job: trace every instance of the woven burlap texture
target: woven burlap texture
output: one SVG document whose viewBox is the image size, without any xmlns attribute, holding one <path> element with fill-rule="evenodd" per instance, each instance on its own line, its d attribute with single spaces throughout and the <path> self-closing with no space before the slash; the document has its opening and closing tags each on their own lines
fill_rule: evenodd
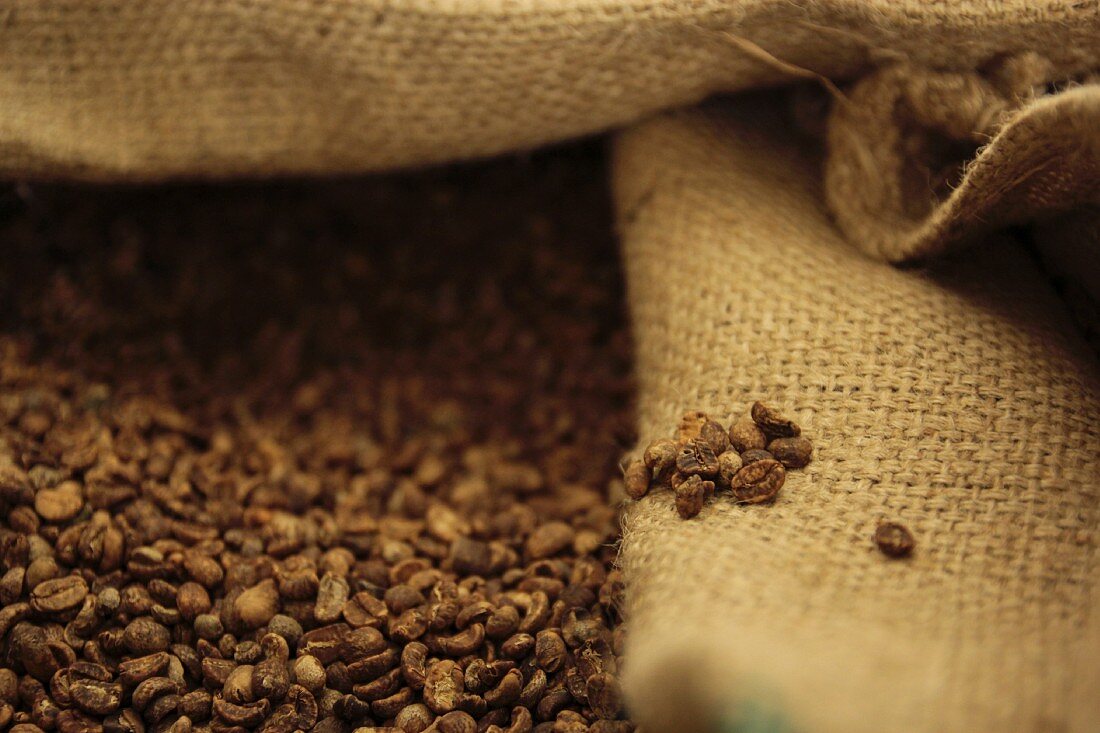
<svg viewBox="0 0 1100 733">
<path fill-rule="evenodd" d="M 668 491 L 649 496 L 627 509 L 622 557 L 628 588 L 630 634 L 624 684 L 633 713 L 647 731 L 793 730 L 817 733 L 1095 732 L 1100 694 L 1095 668 L 1096 610 L 1100 456 L 1100 390 L 1095 359 L 1068 322 L 1064 308 L 1021 246 L 1008 238 L 994 239 L 925 271 L 901 270 L 867 259 L 832 227 L 820 185 L 816 147 L 801 147 L 775 100 L 745 100 L 660 117 L 620 135 L 615 151 L 614 182 L 636 345 L 640 444 L 671 433 L 684 409 L 701 408 L 723 421 L 742 415 L 757 398 L 784 407 L 816 445 L 816 458 L 805 470 L 793 471 L 774 505 L 740 506 L 721 496 L 689 522 L 678 518 Z M 892 562 L 876 550 L 870 537 L 881 520 L 899 520 L 911 528 L 919 543 L 912 559 Z M 778 718 L 793 728 L 750 727 L 749 722 Z"/>
<path fill-rule="evenodd" d="M 865 77 L 834 104 L 826 127 L 827 157 L 824 169 L 825 198 L 842 232 L 869 255 L 895 262 L 920 260 L 993 230 L 1100 203 L 1100 86 L 1094 83 L 1046 96 L 1046 88 L 1055 78 L 1046 58 L 1029 53 L 1002 57 L 983 72 L 937 72 L 904 64 L 888 66 Z M 960 150 L 942 160 L 943 148 L 953 145 Z M 982 146 L 972 158 L 966 144 Z"/>
<path fill-rule="evenodd" d="M 436 162 L 529 147 L 626 123 L 662 108 L 693 103 L 708 95 L 779 83 L 790 74 L 731 41 L 740 37 L 793 64 L 836 78 L 852 78 L 897 60 L 935 69 L 971 70 L 1005 53 L 1040 52 L 1056 77 L 1067 78 L 1095 67 L 1100 51 L 1100 10 L 1095 3 L 967 0 L 820 0 L 808 4 L 777 0 L 371 0 L 10 0 L 0 6 L 0 176 L 151 180 L 175 177 L 354 172 Z"/>
</svg>

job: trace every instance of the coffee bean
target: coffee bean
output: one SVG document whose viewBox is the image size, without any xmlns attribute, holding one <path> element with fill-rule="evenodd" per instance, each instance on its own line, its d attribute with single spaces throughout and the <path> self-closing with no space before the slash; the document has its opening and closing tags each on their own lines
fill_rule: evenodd
<svg viewBox="0 0 1100 733">
<path fill-rule="evenodd" d="M 57 613 L 72 609 L 82 604 L 88 593 L 88 585 L 81 576 L 70 576 L 44 581 L 36 585 L 31 593 L 31 608 L 41 613 Z"/>
<path fill-rule="evenodd" d="M 740 454 L 750 450 L 762 449 L 766 447 L 767 438 L 762 430 L 751 418 L 747 417 L 735 421 L 730 427 L 728 434 L 732 449 Z"/>
<path fill-rule="evenodd" d="M 535 653 L 538 665 L 548 673 L 553 673 L 559 670 L 564 663 L 567 653 L 565 643 L 560 634 L 552 629 L 544 629 L 536 635 Z"/>
<path fill-rule="evenodd" d="M 763 459 L 744 466 L 735 476 L 731 484 L 731 491 L 737 500 L 746 503 L 760 503 L 773 500 L 782 487 L 785 480 L 785 471 L 780 463 L 772 459 Z"/>
<path fill-rule="evenodd" d="M 734 476 L 743 466 L 743 461 L 739 454 L 732 450 L 728 450 L 717 456 L 719 470 L 718 475 L 718 480 L 720 484 L 726 487 L 730 486 Z"/>
<path fill-rule="evenodd" d="M 905 557 L 911 554 L 915 546 L 915 540 L 912 534 L 905 526 L 895 522 L 885 522 L 878 526 L 874 535 L 874 541 L 881 552 L 889 557 L 898 558 Z"/>
<path fill-rule="evenodd" d="M 451 660 L 442 660 L 429 666 L 426 673 L 424 683 L 424 700 L 427 706 L 435 713 L 441 715 L 453 711 L 458 703 L 458 696 L 464 692 L 462 670 Z"/>
<path fill-rule="evenodd" d="M 705 478 L 717 476 L 718 470 L 717 458 L 709 443 L 700 438 L 689 441 L 682 446 L 676 460 L 677 471 L 685 476 L 699 475 Z"/>
<path fill-rule="evenodd" d="M 521 620 L 518 610 L 512 606 L 504 606 L 492 612 L 486 618 L 485 623 L 486 633 L 490 638 L 499 640 L 509 637 L 517 630 Z"/>
<path fill-rule="evenodd" d="M 123 637 L 123 642 L 131 653 L 141 655 L 151 654 L 155 652 L 167 650 L 171 640 L 170 633 L 167 628 L 148 617 L 140 617 L 130 622 L 126 627 Z"/>
<path fill-rule="evenodd" d="M 337 623 L 318 628 L 304 633 L 299 641 L 297 651 L 299 655 L 311 655 L 315 657 L 324 665 L 330 664 L 338 659 L 344 650 L 345 637 L 350 633 L 351 629 L 346 624 Z"/>
<path fill-rule="evenodd" d="M 728 431 L 719 423 L 708 418 L 701 427 L 699 433 L 699 438 L 706 442 L 710 446 L 711 450 L 715 455 L 719 455 L 729 449 L 730 445 Z"/>
<path fill-rule="evenodd" d="M 769 451 L 761 449 L 755 449 L 753 450 L 746 451 L 740 455 L 743 466 L 763 460 L 774 460 L 775 458 Z"/>
<path fill-rule="evenodd" d="M 327 572 L 320 580 L 314 612 L 314 618 L 320 623 L 329 623 L 334 622 L 340 618 L 349 594 L 349 587 L 345 578 Z"/>
<path fill-rule="evenodd" d="M 79 484 L 72 481 L 65 481 L 55 488 L 43 489 L 36 494 L 34 500 L 35 510 L 46 522 L 59 523 L 71 520 L 80 512 L 84 505 L 84 501 Z"/>
<path fill-rule="evenodd" d="M 706 413 L 698 410 L 693 410 L 683 413 L 680 419 L 677 430 L 677 439 L 682 444 L 698 438 L 700 434 L 702 427 L 709 419 Z"/>
<path fill-rule="evenodd" d="M 262 699 L 255 702 L 244 704 L 236 704 L 224 699 L 215 697 L 213 701 L 213 713 L 221 721 L 231 726 L 240 726 L 246 728 L 254 727 L 263 721 L 270 711 L 271 707 L 270 702 L 266 699 Z"/>
<path fill-rule="evenodd" d="M 279 597 L 274 581 L 267 579 L 249 588 L 238 596 L 233 605 L 234 610 L 240 620 L 247 628 L 254 629 L 267 624 L 279 609 Z"/>
<path fill-rule="evenodd" d="M 325 684 L 326 678 L 324 668 L 316 657 L 309 655 L 299 655 L 292 664 L 295 682 L 316 695 Z"/>
<path fill-rule="evenodd" d="M 128 687 L 135 687 L 149 678 L 160 676 L 167 670 L 170 655 L 166 652 L 162 651 L 148 655 L 120 662 L 117 669 L 118 678 L 121 683 Z"/>
<path fill-rule="evenodd" d="M 698 475 L 689 475 L 687 479 L 678 485 L 675 490 L 675 504 L 678 514 L 685 519 L 689 519 L 698 515 L 707 499 L 714 493 L 714 482 L 704 480 Z"/>
<path fill-rule="evenodd" d="M 394 726 L 402 733 L 422 733 L 435 721 L 435 716 L 427 706 L 421 703 L 413 703 L 404 708 L 394 717 Z"/>
<path fill-rule="evenodd" d="M 636 460 L 630 463 L 624 474 L 624 487 L 626 492 L 629 497 L 635 500 L 639 500 L 647 494 L 649 490 L 651 478 L 650 470 L 644 462 Z"/>
<path fill-rule="evenodd" d="M 561 552 L 570 546 L 574 538 L 574 529 L 563 522 L 553 521 L 540 526 L 531 534 L 526 543 L 526 550 L 529 557 L 534 560 L 550 557 Z"/>
<path fill-rule="evenodd" d="M 181 585 L 178 590 L 176 604 L 182 619 L 193 622 L 201 614 L 207 613 L 211 607 L 211 601 L 208 593 L 203 586 L 195 582 L 188 582 Z"/>
<path fill-rule="evenodd" d="M 343 608 L 343 618 L 352 627 L 370 626 L 378 628 L 385 622 L 388 612 L 385 603 L 377 598 L 367 591 L 361 591 L 348 599 Z"/>
<path fill-rule="evenodd" d="M 751 412 L 752 419 L 769 439 L 800 436 L 801 432 L 800 427 L 782 415 L 776 410 L 760 402 L 756 402 L 752 405 Z"/>
<path fill-rule="evenodd" d="M 120 684 L 99 680 L 83 678 L 74 680 L 71 684 L 69 690 L 73 704 L 85 712 L 93 715 L 104 716 L 114 712 L 120 707 L 122 696 L 122 688 Z"/>
<path fill-rule="evenodd" d="M 813 454 L 813 445 L 809 440 L 801 436 L 796 437 L 778 438 L 769 442 L 767 450 L 787 468 L 792 469 L 802 468 L 810 462 Z"/>
<path fill-rule="evenodd" d="M 658 482 L 666 481 L 675 467 L 676 458 L 679 453 L 680 446 L 677 441 L 669 439 L 659 439 L 649 444 L 644 451 L 643 460 L 644 465 L 650 470 L 652 480 Z"/>
<path fill-rule="evenodd" d="M 615 719 L 622 709 L 622 695 L 617 681 L 612 675 L 605 673 L 597 673 L 587 679 L 585 685 L 585 692 L 588 703 L 595 715 L 602 719 Z"/>
</svg>

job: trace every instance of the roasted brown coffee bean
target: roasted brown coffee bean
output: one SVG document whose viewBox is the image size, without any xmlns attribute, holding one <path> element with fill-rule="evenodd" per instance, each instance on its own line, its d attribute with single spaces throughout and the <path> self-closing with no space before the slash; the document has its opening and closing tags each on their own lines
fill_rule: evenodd
<svg viewBox="0 0 1100 733">
<path fill-rule="evenodd" d="M 718 469 L 717 458 L 709 443 L 699 437 L 684 443 L 676 459 L 676 469 L 685 476 L 698 475 L 704 477 L 713 477 L 717 475 Z"/>
<path fill-rule="evenodd" d="M 388 613 L 385 603 L 381 600 L 376 598 L 367 591 L 362 591 L 353 595 L 345 604 L 343 610 L 343 618 L 350 626 L 358 628 L 364 626 L 380 627 L 386 620 Z"/>
<path fill-rule="evenodd" d="M 731 491 L 737 500 L 746 503 L 759 503 L 773 500 L 782 487 L 785 480 L 785 472 L 781 463 L 772 459 L 765 459 L 748 464 L 737 473 L 731 483 Z"/>
<path fill-rule="evenodd" d="M 528 634 L 522 633 L 518 633 L 511 636 L 500 645 L 499 653 L 507 659 L 518 660 L 526 656 L 534 649 L 535 641 L 534 637 Z"/>
<path fill-rule="evenodd" d="M 373 715 L 379 718 L 384 719 L 392 718 L 409 705 L 414 704 L 416 697 L 414 691 L 409 688 L 404 688 L 387 697 L 375 700 L 371 702 L 371 710 Z"/>
<path fill-rule="evenodd" d="M 342 640 L 340 655 L 346 661 L 354 661 L 377 654 L 387 648 L 387 641 L 379 630 L 372 627 L 362 627 L 355 629 L 349 630 Z"/>
<path fill-rule="evenodd" d="M 353 694 L 361 700 L 372 702 L 389 696 L 397 692 L 402 683 L 401 672 L 400 668 L 395 667 L 373 681 L 354 685 L 352 689 Z"/>
<path fill-rule="evenodd" d="M 145 655 L 166 650 L 171 642 L 170 633 L 166 627 L 147 617 L 139 617 L 130 622 L 126 627 L 123 637 L 123 642 L 132 654 Z"/>
<path fill-rule="evenodd" d="M 127 660 L 119 663 L 117 670 L 119 682 L 128 687 L 134 687 L 148 679 L 162 675 L 168 667 L 169 654 L 163 651 L 152 654 Z"/>
<path fill-rule="evenodd" d="M 401 733 L 423 733 L 435 721 L 435 716 L 423 703 L 415 703 L 405 707 L 395 716 L 394 725 Z"/>
<path fill-rule="evenodd" d="M 733 478 L 736 474 L 743 466 L 743 461 L 739 454 L 732 450 L 727 450 L 717 457 L 719 469 L 718 476 L 718 482 L 723 486 L 728 487 L 732 482 Z"/>
<path fill-rule="evenodd" d="M 801 434 L 800 427 L 782 415 L 776 410 L 759 402 L 755 402 L 750 410 L 753 421 L 757 424 L 767 437 L 771 439 L 787 437 L 795 437 Z"/>
<path fill-rule="evenodd" d="M 612 675 L 605 673 L 598 673 L 588 678 L 586 682 L 586 695 L 589 705 L 596 716 L 602 719 L 614 719 L 618 716 L 622 708 L 621 692 L 617 681 Z"/>
<path fill-rule="evenodd" d="M 83 509 L 84 501 L 79 484 L 72 481 L 66 481 L 55 488 L 41 489 L 35 496 L 34 502 L 36 511 L 46 522 L 59 523 L 71 520 Z"/>
<path fill-rule="evenodd" d="M 444 636 L 432 635 L 429 646 L 434 652 L 445 656 L 460 657 L 474 653 L 483 645 L 485 638 L 484 627 L 480 624 L 473 624 L 466 629 L 451 636 Z"/>
<path fill-rule="evenodd" d="M 42 582 L 36 585 L 31 593 L 30 603 L 32 608 L 39 613 L 59 613 L 75 608 L 81 605 L 88 593 L 88 585 L 82 577 L 71 575 Z"/>
<path fill-rule="evenodd" d="M 567 655 L 567 649 L 564 641 L 559 633 L 552 629 L 546 629 L 538 632 L 536 636 L 535 654 L 539 666 L 548 673 L 557 672 L 563 665 Z"/>
<path fill-rule="evenodd" d="M 662 482 L 666 480 L 674 469 L 676 460 L 680 447 L 677 441 L 668 439 L 658 439 L 647 446 L 643 455 L 643 463 L 649 470 L 653 481 Z"/>
<path fill-rule="evenodd" d="M 685 443 L 699 437 L 702 427 L 709 418 L 706 413 L 696 410 L 692 410 L 684 412 L 679 421 L 677 431 L 677 438 L 681 444 Z"/>
<path fill-rule="evenodd" d="M 518 628 L 521 620 L 518 610 L 512 606 L 503 606 L 490 614 L 485 621 L 486 632 L 489 637 L 495 639 L 504 639 L 512 635 Z"/>
<path fill-rule="evenodd" d="M 494 688 L 486 691 L 483 696 L 490 707 L 503 707 L 510 706 L 518 699 L 523 688 L 523 676 L 517 668 L 506 673 Z"/>
<path fill-rule="evenodd" d="M 424 611 L 418 607 L 407 610 L 389 624 L 389 636 L 400 642 L 408 642 L 419 638 L 425 634 L 429 625 Z"/>
<path fill-rule="evenodd" d="M 296 682 L 315 695 L 324 687 L 326 679 L 324 668 L 315 656 L 308 655 L 298 655 L 293 664 L 294 677 Z"/>
<path fill-rule="evenodd" d="M 570 692 L 563 687 L 559 687 L 547 691 L 546 695 L 540 700 L 536 709 L 537 717 L 541 720 L 547 721 L 554 720 L 559 712 L 575 701 Z"/>
<path fill-rule="evenodd" d="M 730 427 L 728 435 L 732 449 L 740 454 L 752 450 L 765 449 L 767 442 L 767 437 L 757 424 L 750 418 L 746 417 L 735 421 Z"/>
<path fill-rule="evenodd" d="M 675 489 L 675 504 L 677 511 L 682 518 L 689 519 L 698 515 L 707 500 L 714 493 L 714 482 L 706 481 L 697 475 L 691 475 Z"/>
<path fill-rule="evenodd" d="M 460 537 L 451 544 L 450 551 L 451 566 L 454 572 L 469 575 L 487 575 L 492 568 L 492 555 L 489 545 L 483 542 L 465 537 Z"/>
<path fill-rule="evenodd" d="M 809 440 L 801 436 L 796 437 L 778 438 L 768 444 L 767 450 L 788 469 L 795 469 L 804 467 L 812 460 L 813 446 Z"/>
<path fill-rule="evenodd" d="M 454 711 L 443 715 L 436 720 L 433 726 L 438 733 L 476 733 L 477 729 L 476 721 L 469 714 L 462 711 Z"/>
<path fill-rule="evenodd" d="M 875 531 L 874 538 L 876 545 L 883 554 L 895 558 L 905 557 L 911 554 L 915 546 L 915 540 L 911 532 L 904 526 L 895 522 L 886 522 L 879 525 Z"/>
<path fill-rule="evenodd" d="M 178 694 L 179 690 L 177 683 L 166 677 L 154 677 L 144 681 L 137 685 L 132 694 L 131 699 L 134 708 L 140 712 L 144 712 L 159 697 Z"/>
<path fill-rule="evenodd" d="M 624 474 L 624 487 L 626 492 L 629 497 L 635 500 L 639 500 L 647 494 L 649 490 L 651 478 L 650 470 L 644 462 L 636 460 L 629 464 Z"/>
<path fill-rule="evenodd" d="M 407 611 L 427 603 L 423 593 L 407 584 L 399 584 L 388 589 L 383 597 L 386 605 L 391 613 L 398 616 Z"/>
<path fill-rule="evenodd" d="M 330 664 L 338 659 L 344 650 L 345 637 L 351 632 L 350 627 L 342 623 L 337 623 L 311 630 L 304 633 L 299 641 L 297 650 L 299 655 L 306 654 L 314 656 L 324 665 Z"/>
<path fill-rule="evenodd" d="M 252 673 L 251 686 L 253 694 L 259 698 L 265 698 L 275 701 L 281 700 L 285 695 L 291 683 L 288 669 L 289 649 L 285 639 L 279 635 L 268 633 L 261 640 L 261 646 L 264 656 L 264 660 L 255 665 Z"/>
<path fill-rule="evenodd" d="M 699 433 L 699 438 L 708 444 L 715 455 L 719 455 L 729 449 L 730 443 L 727 429 L 717 422 L 708 418 L 701 427 Z"/>
<path fill-rule="evenodd" d="M 423 688 L 426 673 L 428 650 L 426 646 L 418 642 L 412 642 L 405 646 L 400 655 L 400 670 L 405 681 L 413 690 L 419 690 Z"/>
<path fill-rule="evenodd" d="M 464 675 L 464 683 L 468 692 L 479 694 L 497 685 L 505 673 L 514 668 L 515 663 L 508 660 L 498 660 L 491 663 L 479 658 L 475 658 L 467 665 Z"/>
<path fill-rule="evenodd" d="M 440 715 L 453 711 L 457 706 L 459 696 L 464 692 L 462 671 L 452 660 L 443 660 L 433 664 L 428 668 L 425 678 L 423 691 L 425 704 L 435 713 Z"/>
<path fill-rule="evenodd" d="M 292 685 L 289 689 L 286 696 L 287 703 L 292 707 L 295 717 L 295 728 L 301 730 L 308 730 L 317 724 L 319 713 L 319 708 L 313 693 L 300 685 Z"/>
<path fill-rule="evenodd" d="M 200 723 L 209 719 L 212 713 L 212 705 L 213 699 L 211 693 L 204 689 L 196 689 L 181 697 L 178 706 L 179 714 L 188 716 L 193 722 Z"/>
<path fill-rule="evenodd" d="M 140 715 L 134 709 L 124 709 L 117 714 L 109 717 L 104 722 L 104 730 L 108 733 L 144 733 L 145 727 Z"/>
<path fill-rule="evenodd" d="M 769 451 L 761 449 L 754 449 L 742 453 L 740 457 L 743 466 L 763 460 L 774 460 L 775 458 Z"/>
<path fill-rule="evenodd" d="M 574 530 L 569 525 L 559 521 L 553 521 L 540 526 L 531 534 L 526 543 L 526 551 L 528 556 L 534 560 L 550 557 L 566 549 L 572 544 L 574 537 Z"/>
<path fill-rule="evenodd" d="M 215 688 L 222 688 L 225 684 L 229 676 L 238 665 L 233 660 L 221 659 L 208 656 L 203 659 L 202 664 L 203 681 L 208 687 Z"/>
<path fill-rule="evenodd" d="M 397 649 L 389 648 L 376 654 L 360 659 L 346 667 L 347 676 L 352 682 L 361 683 L 372 681 L 396 666 L 400 663 L 400 654 Z"/>
<path fill-rule="evenodd" d="M 209 594 L 203 586 L 195 582 L 186 582 L 179 587 L 177 594 L 176 605 L 183 619 L 192 622 L 201 614 L 207 613 L 211 607 L 211 602 Z"/>
<path fill-rule="evenodd" d="M 242 705 L 232 703 L 224 699 L 215 697 L 213 703 L 213 714 L 222 721 L 230 725 L 251 728 L 261 723 L 270 711 L 271 707 L 269 700 L 262 699 L 255 702 Z"/>
<path fill-rule="evenodd" d="M 122 688 L 120 684 L 95 679 L 79 678 L 72 681 L 69 688 L 72 703 L 81 710 L 92 715 L 105 716 L 117 710 L 121 704 L 122 694 Z"/>
<path fill-rule="evenodd" d="M 237 597 L 233 605 L 234 610 L 241 623 L 248 628 L 254 629 L 267 624 L 278 611 L 279 598 L 277 589 L 273 580 L 267 579 L 246 590 Z"/>
<path fill-rule="evenodd" d="M 314 611 L 314 617 L 318 623 L 329 623 L 337 621 L 341 615 L 349 594 L 349 587 L 345 578 L 327 572 L 321 579 L 317 594 L 316 605 Z"/>
<path fill-rule="evenodd" d="M 572 609 L 565 614 L 562 625 L 562 636 L 567 645 L 572 648 L 576 648 L 587 642 L 605 638 L 607 634 L 607 629 L 600 617 L 586 609 Z"/>
</svg>

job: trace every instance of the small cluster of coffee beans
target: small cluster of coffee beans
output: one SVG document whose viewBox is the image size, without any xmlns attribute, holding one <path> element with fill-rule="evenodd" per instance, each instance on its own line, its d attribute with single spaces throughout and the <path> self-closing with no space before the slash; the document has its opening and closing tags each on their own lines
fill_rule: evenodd
<svg viewBox="0 0 1100 733">
<path fill-rule="evenodd" d="M 625 472 L 625 490 L 632 499 L 640 499 L 652 490 L 667 488 L 675 491 L 675 505 L 680 516 L 686 519 L 696 516 L 717 490 L 728 490 L 737 501 L 743 503 L 761 503 L 773 500 L 785 482 L 786 470 L 801 468 L 811 462 L 813 444 L 801 434 L 800 427 L 769 406 L 756 401 L 751 409 L 751 416 L 736 420 L 728 429 L 701 411 L 689 411 L 682 416 L 676 439 L 659 439 L 649 444 L 641 460 L 634 461 Z"/>
</svg>

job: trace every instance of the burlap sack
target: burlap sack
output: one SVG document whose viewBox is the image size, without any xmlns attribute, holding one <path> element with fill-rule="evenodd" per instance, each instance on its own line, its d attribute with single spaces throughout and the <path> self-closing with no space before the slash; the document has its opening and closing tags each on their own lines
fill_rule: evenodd
<svg viewBox="0 0 1100 733">
<path fill-rule="evenodd" d="M 625 683 L 633 713 L 647 730 L 958 733 L 1096 731 L 1100 723 L 1097 651 L 1100 647 L 1099 557 L 1100 395 L 1096 360 L 1069 322 L 1065 308 L 1020 242 L 1001 236 L 923 271 L 897 269 L 864 256 L 833 227 L 822 186 L 817 145 L 802 145 L 774 96 L 669 114 L 622 134 L 616 146 L 614 181 L 635 334 L 641 443 L 670 433 L 683 409 L 700 407 L 725 422 L 759 398 L 785 407 L 817 445 L 815 459 L 805 470 L 793 472 L 774 506 L 742 506 L 720 497 L 689 522 L 678 518 L 669 492 L 649 496 L 628 510 L 622 556 L 629 590 L 630 643 Z M 911 560 L 889 561 L 870 540 L 879 520 L 901 520 L 914 531 L 919 545 Z"/>
<path fill-rule="evenodd" d="M 807 4 L 778 0 L 700 0 L 696 2 L 631 0 L 8 0 L 0 4 L 0 175 L 8 177 L 66 177 L 149 180 L 176 177 L 365 171 L 489 154 L 541 144 L 626 123 L 664 107 L 693 103 L 710 94 L 773 84 L 789 79 L 795 65 L 835 78 L 852 78 L 900 61 L 921 67 L 969 71 L 1008 53 L 1039 52 L 1055 81 L 1095 69 L 1100 55 L 1100 8 L 1093 2 L 950 0 L 820 0 Z"/>
</svg>

